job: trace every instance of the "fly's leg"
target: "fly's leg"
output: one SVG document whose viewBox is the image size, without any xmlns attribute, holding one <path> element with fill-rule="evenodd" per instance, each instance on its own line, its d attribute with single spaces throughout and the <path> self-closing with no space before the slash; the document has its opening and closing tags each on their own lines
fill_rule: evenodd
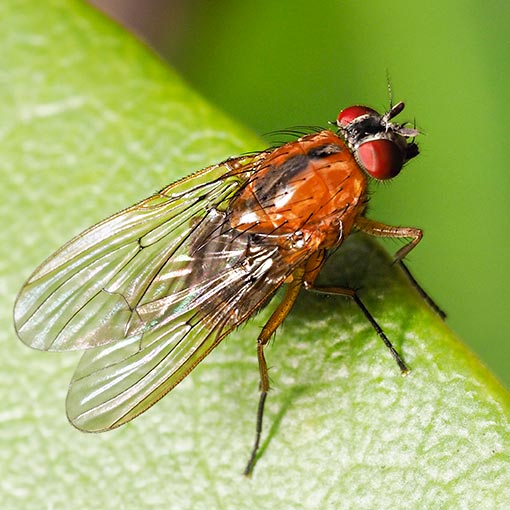
<svg viewBox="0 0 510 510">
<path fill-rule="evenodd" d="M 320 271 L 326 259 L 326 252 L 319 252 L 308 260 L 303 277 L 303 285 L 305 289 L 319 293 L 334 295 L 339 295 L 351 298 L 355 302 L 378 335 L 384 343 L 397 363 L 403 375 L 407 374 L 409 370 L 402 358 L 393 346 L 378 323 L 366 307 L 355 290 L 349 288 L 337 287 L 323 287 L 315 286 L 314 282 Z"/>
<path fill-rule="evenodd" d="M 418 292 L 422 298 L 434 311 L 441 319 L 445 320 L 447 315 L 435 302 L 429 295 L 421 286 L 414 277 L 408 268 L 401 259 L 397 262 L 408 279 L 411 284 Z"/>
<path fill-rule="evenodd" d="M 357 228 L 367 234 L 375 237 L 392 238 L 409 238 L 412 240 L 395 253 L 394 260 L 401 268 L 413 287 L 415 288 L 422 298 L 442 319 L 446 319 L 446 314 L 427 293 L 416 280 L 402 260 L 416 247 L 423 237 L 423 230 L 411 227 L 399 227 L 391 226 L 363 217 L 358 217 L 355 224 Z"/>
<path fill-rule="evenodd" d="M 349 297 L 353 300 L 363 313 L 365 317 L 389 350 L 392 356 L 398 365 L 403 376 L 408 374 L 409 369 L 380 326 L 361 300 L 356 291 L 350 288 L 332 287 L 316 287 L 311 283 L 305 281 L 304 286 L 306 289 L 311 291 L 324 294 Z"/>
<path fill-rule="evenodd" d="M 394 258 L 397 263 L 407 256 L 414 247 L 416 247 L 423 237 L 423 231 L 420 229 L 412 227 L 398 227 L 387 225 L 361 216 L 356 219 L 355 226 L 360 230 L 371 236 L 387 238 L 407 238 L 412 240 L 395 253 Z"/>
<path fill-rule="evenodd" d="M 243 474 L 249 477 L 253 470 L 256 460 L 257 453 L 259 448 L 262 430 L 264 409 L 267 395 L 270 386 L 267 365 L 263 350 L 273 334 L 284 320 L 290 311 L 299 293 L 302 283 L 305 269 L 301 267 L 295 270 L 292 275 L 292 279 L 288 284 L 285 295 L 263 328 L 257 340 L 257 353 L 260 377 L 260 394 L 256 422 L 256 431 L 255 440 L 249 460 Z"/>
</svg>

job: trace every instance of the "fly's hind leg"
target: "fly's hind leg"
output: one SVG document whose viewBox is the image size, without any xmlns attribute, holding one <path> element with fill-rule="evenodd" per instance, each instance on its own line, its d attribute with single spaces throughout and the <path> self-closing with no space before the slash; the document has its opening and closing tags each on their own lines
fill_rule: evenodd
<svg viewBox="0 0 510 510">
<path fill-rule="evenodd" d="M 407 238 L 412 240 L 395 253 L 394 260 L 401 268 L 413 287 L 414 287 L 424 300 L 442 319 L 446 319 L 446 314 L 435 302 L 421 286 L 414 277 L 402 260 L 416 247 L 423 237 L 423 230 L 412 227 L 397 227 L 388 225 L 362 217 L 358 217 L 355 224 L 357 228 L 367 234 L 375 237 L 392 238 Z"/>
<path fill-rule="evenodd" d="M 244 471 L 244 476 L 250 476 L 253 470 L 256 460 L 257 453 L 259 448 L 262 430 L 264 409 L 267 395 L 270 385 L 267 364 L 264 354 L 264 347 L 281 324 L 290 311 L 299 293 L 302 284 L 304 272 L 304 268 L 300 267 L 293 272 L 291 281 L 288 284 L 285 295 L 263 328 L 257 340 L 257 353 L 260 377 L 260 394 L 256 422 L 256 432 L 255 439 L 250 458 Z"/>
</svg>

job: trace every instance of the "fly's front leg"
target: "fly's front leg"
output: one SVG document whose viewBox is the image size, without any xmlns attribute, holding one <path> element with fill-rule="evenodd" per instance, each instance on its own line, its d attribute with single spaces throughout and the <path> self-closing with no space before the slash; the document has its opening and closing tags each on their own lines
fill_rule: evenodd
<svg viewBox="0 0 510 510">
<path fill-rule="evenodd" d="M 360 230 L 371 236 L 387 238 L 409 238 L 412 240 L 396 252 L 394 256 L 394 260 L 402 269 L 409 281 L 427 303 L 442 319 L 446 319 L 446 314 L 435 302 L 420 285 L 403 262 L 403 259 L 416 247 L 423 237 L 423 230 L 412 227 L 397 227 L 388 225 L 359 216 L 356 220 L 355 226 Z"/>
<path fill-rule="evenodd" d="M 299 293 L 302 284 L 304 272 L 304 268 L 299 268 L 294 271 L 291 279 L 288 283 L 285 295 L 263 328 L 257 340 L 257 353 L 260 377 L 260 394 L 256 422 L 256 432 L 255 439 L 250 458 L 244 472 L 244 476 L 250 476 L 254 467 L 258 450 L 259 449 L 262 430 L 264 409 L 266 399 L 270 386 L 267 365 L 263 350 L 266 345 L 274 333 L 284 320 L 290 311 Z"/>
<path fill-rule="evenodd" d="M 371 236 L 389 238 L 407 238 L 412 240 L 395 253 L 394 258 L 396 262 L 399 262 L 408 255 L 413 248 L 416 247 L 423 237 L 423 232 L 421 229 L 412 227 L 398 227 L 387 225 L 361 216 L 356 219 L 355 226 L 360 230 Z"/>
</svg>

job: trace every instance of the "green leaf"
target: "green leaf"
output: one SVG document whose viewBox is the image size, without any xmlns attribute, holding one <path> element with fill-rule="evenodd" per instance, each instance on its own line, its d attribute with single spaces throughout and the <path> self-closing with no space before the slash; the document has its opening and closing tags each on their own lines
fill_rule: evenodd
<svg viewBox="0 0 510 510">
<path fill-rule="evenodd" d="M 14 336 L 10 312 L 16 292 L 37 263 L 78 231 L 186 174 L 225 157 L 261 147 L 260 141 L 199 98 L 161 61 L 131 36 L 80 1 L 52 0 L 41 3 L 24 1 L 5 2 L 0 6 L 2 61 L 0 68 L 0 117 L 2 194 L 1 315 L 1 367 L 2 407 L 0 411 L 0 498 L 3 508 L 42 509 L 170 508 L 415 509 L 464 508 L 507 509 L 510 502 L 510 401 L 508 393 L 431 311 L 377 245 L 360 235 L 353 236 L 329 262 L 321 281 L 331 284 L 354 286 L 413 371 L 405 379 L 359 310 L 347 300 L 304 293 L 267 350 L 273 387 L 268 400 L 262 448 L 252 480 L 241 476 L 253 442 L 258 380 L 254 341 L 268 314 L 267 309 L 226 340 L 182 384 L 145 415 L 115 432 L 99 435 L 84 435 L 67 424 L 63 407 L 67 384 L 78 358 L 73 354 L 50 354 L 27 350 Z M 235 86 L 235 77 L 225 77 L 225 88 Z"/>
</svg>

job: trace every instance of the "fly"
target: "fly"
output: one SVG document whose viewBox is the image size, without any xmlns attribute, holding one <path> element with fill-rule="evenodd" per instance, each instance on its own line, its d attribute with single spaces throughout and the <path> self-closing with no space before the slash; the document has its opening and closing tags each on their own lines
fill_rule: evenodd
<svg viewBox="0 0 510 510">
<path fill-rule="evenodd" d="M 355 228 L 375 237 L 406 238 L 410 241 L 394 255 L 399 263 L 423 238 L 420 228 L 390 226 L 364 217 L 369 179 L 387 180 L 396 176 L 406 162 L 419 154 L 414 138 L 419 131 L 392 121 L 405 107 L 401 101 L 383 115 L 366 106 L 351 106 L 338 113 L 335 132 L 323 129 L 276 148 L 252 155 L 232 158 L 179 180 L 150 197 L 114 215 L 78 235 L 40 265 L 23 286 L 15 303 L 14 320 L 17 334 L 29 347 L 49 351 L 85 350 L 70 384 L 66 405 L 68 418 L 76 428 L 91 432 L 106 431 L 121 426 L 148 409 L 186 377 L 228 334 L 256 313 L 285 284 L 285 294 L 257 338 L 260 390 L 255 442 L 244 474 L 252 473 L 260 443 L 264 406 L 269 386 L 264 347 L 293 306 L 301 288 L 352 298 L 389 350 L 404 375 L 408 368 L 357 294 L 352 288 L 322 288 L 314 283 L 329 253 L 338 248 Z"/>
</svg>

